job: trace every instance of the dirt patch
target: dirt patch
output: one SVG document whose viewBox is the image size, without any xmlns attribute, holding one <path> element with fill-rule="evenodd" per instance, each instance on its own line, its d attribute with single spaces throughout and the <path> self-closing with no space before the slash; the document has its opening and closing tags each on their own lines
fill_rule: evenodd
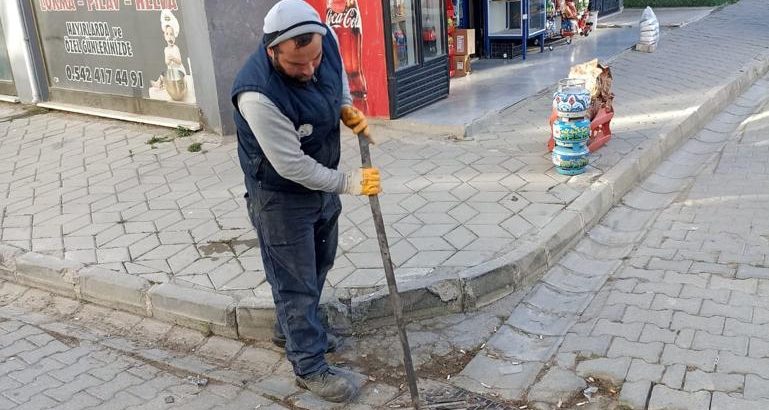
<svg viewBox="0 0 769 410">
<path fill-rule="evenodd" d="M 588 377 L 585 381 L 589 384 L 586 390 L 576 392 L 571 396 L 569 400 L 566 401 L 559 407 L 565 409 L 577 409 L 589 403 L 599 401 L 613 403 L 617 403 L 621 389 L 607 380 L 598 379 L 593 377 Z M 591 394 L 589 399 L 583 392 L 593 387 L 598 390 Z"/>
<path fill-rule="evenodd" d="M 233 239 L 210 242 L 204 245 L 199 245 L 198 248 L 204 256 L 210 256 L 216 254 L 235 253 L 235 247 L 241 245 L 247 248 L 259 247 L 258 239 L 239 240 Z"/>
<path fill-rule="evenodd" d="M 47 330 L 46 332 L 52 337 L 67 346 L 71 348 L 80 346 L 80 341 L 78 338 L 66 335 L 53 331 Z"/>
<path fill-rule="evenodd" d="M 480 349 L 478 348 L 470 351 L 456 351 L 444 356 L 431 356 L 431 359 L 424 364 L 417 370 L 418 374 L 422 377 L 440 380 L 447 380 L 452 376 L 454 376 L 461 372 L 476 355 Z"/>
<path fill-rule="evenodd" d="M 405 371 L 402 364 L 394 366 L 383 361 L 375 354 L 364 353 L 356 356 L 355 359 L 344 358 L 337 354 L 329 354 L 328 358 L 332 363 L 357 369 L 369 377 L 369 380 L 380 382 L 403 389 L 407 388 Z M 477 353 L 478 349 L 470 351 L 455 351 L 445 356 L 433 356 L 424 364 L 415 369 L 418 377 L 428 379 L 446 381 L 460 373 Z"/>
<path fill-rule="evenodd" d="M 368 376 L 369 380 L 383 383 L 394 386 L 400 386 L 406 384 L 405 372 L 402 366 L 392 366 L 381 360 L 376 356 L 368 354 L 361 354 L 354 360 L 347 360 L 336 353 L 327 354 L 327 359 L 332 363 L 339 366 L 358 369 L 364 374 Z"/>
<path fill-rule="evenodd" d="M 393 366 L 381 360 L 375 354 L 360 354 L 353 360 L 347 360 L 336 354 L 330 354 L 329 357 L 333 363 L 348 365 L 360 368 L 362 372 L 377 381 L 381 381 L 390 385 L 399 386 L 405 382 L 405 372 L 402 365 Z M 418 377 L 437 380 L 447 380 L 461 372 L 477 353 L 477 349 L 470 351 L 455 351 L 445 356 L 431 356 L 430 360 L 415 369 Z"/>
<path fill-rule="evenodd" d="M 230 245 L 234 247 L 239 245 L 243 245 L 248 248 L 259 247 L 259 243 L 258 239 L 249 239 L 245 240 L 231 240 Z"/>
<path fill-rule="evenodd" d="M 204 256 L 210 256 L 216 254 L 230 253 L 233 252 L 232 248 L 229 241 L 223 241 L 221 242 L 210 242 L 205 245 L 199 245 L 198 248 L 203 255 Z"/>
</svg>

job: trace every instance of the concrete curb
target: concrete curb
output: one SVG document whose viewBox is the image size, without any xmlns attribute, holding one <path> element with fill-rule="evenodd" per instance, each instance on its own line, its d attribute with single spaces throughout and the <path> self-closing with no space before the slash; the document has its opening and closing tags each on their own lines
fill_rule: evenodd
<svg viewBox="0 0 769 410">
<path fill-rule="evenodd" d="M 769 58 L 758 59 L 743 69 L 727 84 L 707 92 L 702 105 L 677 122 L 667 124 L 656 138 L 645 141 L 622 162 L 609 169 L 538 234 L 521 239 L 510 252 L 496 259 L 459 272 L 449 271 L 428 279 L 408 282 L 400 285 L 403 307 L 409 318 L 464 311 L 482 306 L 534 282 L 566 251 L 638 182 L 646 176 L 681 143 L 704 125 L 708 119 L 743 92 L 769 70 Z M 0 243 L 0 278 L 80 300 L 114 308 L 232 338 L 267 339 L 270 335 L 274 317 L 274 309 L 269 295 L 244 299 L 237 301 L 231 297 L 171 283 L 155 284 L 136 276 L 95 268 L 6 245 Z M 371 294 L 360 296 L 333 294 L 325 295 L 322 304 L 329 325 L 340 330 L 349 330 L 360 324 L 392 320 L 387 288 L 383 288 Z"/>
<path fill-rule="evenodd" d="M 150 286 L 149 280 L 126 274 L 116 274 L 116 272 L 94 267 L 82 269 L 77 279 L 79 298 L 85 301 L 103 305 L 141 315 L 151 314 L 151 308 L 146 301 L 146 293 Z"/>
<path fill-rule="evenodd" d="M 19 284 L 40 289 L 77 300 L 109 307 L 227 337 L 239 338 L 238 329 L 235 313 L 237 304 L 233 298 L 197 289 L 183 287 L 170 283 L 155 285 L 145 279 L 132 275 L 111 271 L 96 267 L 85 267 L 80 264 L 50 256 L 32 252 L 27 252 L 17 247 L 0 244 L 0 278 Z M 269 313 L 274 316 L 273 310 Z"/>
</svg>

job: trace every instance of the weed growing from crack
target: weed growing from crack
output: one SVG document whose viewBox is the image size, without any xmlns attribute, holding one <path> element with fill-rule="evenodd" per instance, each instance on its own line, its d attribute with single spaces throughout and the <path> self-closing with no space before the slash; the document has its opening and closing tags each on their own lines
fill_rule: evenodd
<svg viewBox="0 0 769 410">
<path fill-rule="evenodd" d="M 189 145 L 187 150 L 194 153 L 196 152 L 200 152 L 202 148 L 202 144 L 198 142 L 197 142 Z"/>
<path fill-rule="evenodd" d="M 179 138 L 185 138 L 191 136 L 194 132 L 194 131 L 183 126 L 178 126 L 175 130 L 176 137 Z"/>
<path fill-rule="evenodd" d="M 153 136 L 153 137 L 146 141 L 146 144 L 153 146 L 156 144 L 161 143 L 168 142 L 172 139 L 166 136 Z"/>
</svg>

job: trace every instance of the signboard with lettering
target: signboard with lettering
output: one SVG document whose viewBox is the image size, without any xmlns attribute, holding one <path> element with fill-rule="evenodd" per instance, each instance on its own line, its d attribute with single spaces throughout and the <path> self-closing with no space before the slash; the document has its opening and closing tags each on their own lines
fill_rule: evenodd
<svg viewBox="0 0 769 410">
<path fill-rule="evenodd" d="M 32 0 L 35 8 L 36 19 L 51 88 L 101 93 L 129 97 L 180 102 L 194 105 L 196 101 L 191 65 L 184 33 L 184 26 L 181 14 L 182 0 Z"/>
</svg>

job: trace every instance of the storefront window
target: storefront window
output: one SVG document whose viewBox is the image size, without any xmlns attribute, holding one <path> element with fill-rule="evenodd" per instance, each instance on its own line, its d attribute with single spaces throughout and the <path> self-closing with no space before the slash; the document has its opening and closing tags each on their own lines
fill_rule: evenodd
<svg viewBox="0 0 769 410">
<path fill-rule="evenodd" d="M 545 29 L 546 13 L 545 0 L 530 0 L 529 7 L 529 32 L 532 33 Z"/>
<path fill-rule="evenodd" d="M 511 1 L 507 2 L 508 12 L 508 20 L 507 24 L 506 29 L 510 30 L 514 30 L 516 34 L 520 34 L 522 29 L 522 9 L 521 0 Z"/>
<path fill-rule="evenodd" d="M 417 63 L 416 58 L 416 34 L 415 30 L 416 24 L 413 0 L 390 0 L 391 10 L 391 23 L 393 59 L 395 70 L 415 65 Z"/>
<path fill-rule="evenodd" d="M 488 14 L 489 22 L 489 34 L 494 35 L 517 36 L 522 36 L 523 12 L 525 4 L 522 4 L 522 0 L 516 0 L 500 1 L 492 0 L 488 2 L 489 10 Z M 544 29 L 546 19 L 545 0 L 526 0 L 528 7 L 529 33 L 534 33 Z"/>
<path fill-rule="evenodd" d="M 2 25 L 0 23 L 0 81 L 13 81 L 13 80 L 7 47 L 5 39 Z"/>
<path fill-rule="evenodd" d="M 489 19 L 489 33 L 493 35 L 522 35 L 522 7 L 521 0 L 513 0 L 511 1 L 490 1 L 488 13 Z"/>
<path fill-rule="evenodd" d="M 425 61 L 444 54 L 443 36 L 440 34 L 444 31 L 441 25 L 441 15 L 446 12 L 441 8 L 441 4 L 440 0 L 422 0 L 422 44 Z"/>
<path fill-rule="evenodd" d="M 181 8 L 182 2 L 162 2 L 170 8 L 161 10 L 156 2 L 89 2 L 33 0 L 38 28 L 48 72 L 50 88 L 54 89 L 105 94 L 134 98 L 139 98 L 194 105 L 196 101 L 192 71 L 192 63 L 186 41 L 189 26 L 185 25 Z"/>
</svg>

